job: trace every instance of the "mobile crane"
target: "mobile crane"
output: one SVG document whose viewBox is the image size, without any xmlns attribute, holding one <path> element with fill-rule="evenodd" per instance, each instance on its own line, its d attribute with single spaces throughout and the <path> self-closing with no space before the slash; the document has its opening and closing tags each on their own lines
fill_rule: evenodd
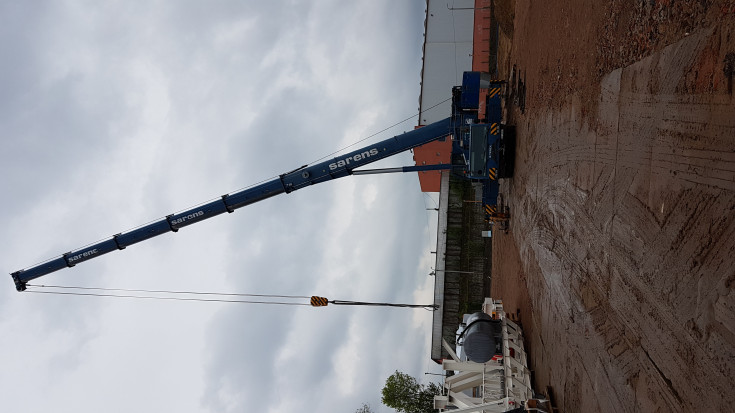
<svg viewBox="0 0 735 413">
<path fill-rule="evenodd" d="M 237 209 L 283 193 L 289 193 L 302 188 L 350 175 L 369 172 L 355 169 L 438 139 L 453 135 L 453 157 L 462 161 L 457 165 L 432 165 L 395 168 L 387 172 L 405 172 L 432 169 L 453 169 L 468 179 L 483 182 L 483 202 L 487 208 L 495 206 L 498 193 L 498 178 L 508 176 L 512 165 L 511 148 L 504 144 L 501 105 L 503 82 L 490 79 L 489 74 L 478 72 L 464 72 L 462 86 L 455 86 L 452 91 L 452 115 L 446 119 L 382 141 L 320 163 L 302 166 L 268 181 L 238 192 L 223 195 L 220 199 L 174 214 L 127 232 L 117 234 L 106 240 L 67 253 L 37 265 L 10 273 L 18 291 L 24 291 L 29 281 L 56 271 L 73 266 L 113 251 L 122 249 L 150 238 L 169 232 L 176 232 L 182 228 L 226 212 L 232 213 Z M 485 118 L 481 120 L 479 112 L 481 89 L 487 89 Z"/>
</svg>

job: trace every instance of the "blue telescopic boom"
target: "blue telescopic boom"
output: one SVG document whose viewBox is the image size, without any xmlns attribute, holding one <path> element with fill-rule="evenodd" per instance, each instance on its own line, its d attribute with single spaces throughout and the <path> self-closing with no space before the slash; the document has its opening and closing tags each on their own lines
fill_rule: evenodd
<svg viewBox="0 0 735 413">
<path fill-rule="evenodd" d="M 115 235 L 108 239 L 80 249 L 72 251 L 38 265 L 11 273 L 17 291 L 24 291 L 29 281 L 64 268 L 71 267 L 115 250 L 120 250 L 139 242 L 169 232 L 176 232 L 182 228 L 195 223 L 283 193 L 289 193 L 302 188 L 353 174 L 355 169 L 450 135 L 458 139 L 457 151 L 467 158 L 475 131 L 472 126 L 476 124 L 480 88 L 489 88 L 479 72 L 465 72 L 462 87 L 455 87 L 452 92 L 452 115 L 444 120 L 413 130 L 320 163 L 304 166 L 283 174 L 276 178 L 241 191 L 224 195 L 219 199 L 166 217 L 133 230 Z M 487 136 L 482 136 L 482 146 L 473 149 L 479 150 L 478 174 L 470 178 L 487 178 L 487 168 L 485 163 L 488 159 Z M 440 166 L 443 170 L 449 166 Z"/>
<path fill-rule="evenodd" d="M 27 282 L 50 273 L 87 261 L 115 250 L 120 250 L 137 243 L 168 232 L 175 232 L 184 227 L 227 212 L 232 212 L 237 209 L 283 193 L 288 193 L 312 185 L 351 175 L 355 169 L 452 134 L 452 119 L 448 118 L 435 123 L 382 141 L 314 165 L 307 165 L 290 172 L 285 173 L 274 179 L 241 191 L 224 195 L 219 199 L 185 211 L 167 216 L 159 220 L 128 232 L 117 234 L 108 239 L 81 249 L 69 252 L 59 257 L 29 268 L 17 271 L 11 274 L 18 291 L 25 290 Z"/>
</svg>

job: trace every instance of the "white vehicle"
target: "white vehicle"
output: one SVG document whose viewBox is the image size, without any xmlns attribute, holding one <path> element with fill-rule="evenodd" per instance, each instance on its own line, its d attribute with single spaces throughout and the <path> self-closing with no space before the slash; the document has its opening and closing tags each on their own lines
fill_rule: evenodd
<svg viewBox="0 0 735 413">
<path fill-rule="evenodd" d="M 445 379 L 444 388 L 445 394 L 435 396 L 435 408 L 441 411 L 462 412 L 504 412 L 518 408 L 547 411 L 536 407 L 547 400 L 534 399 L 534 392 L 531 385 L 530 371 L 527 367 L 527 356 L 524 348 L 521 328 L 506 316 L 501 300 L 486 298 L 483 307 L 483 312 L 468 316 L 465 327 L 460 326 L 457 337 L 463 355 L 461 359 L 444 339 L 443 345 L 453 359 L 442 361 L 443 370 L 453 370 L 455 374 Z"/>
</svg>

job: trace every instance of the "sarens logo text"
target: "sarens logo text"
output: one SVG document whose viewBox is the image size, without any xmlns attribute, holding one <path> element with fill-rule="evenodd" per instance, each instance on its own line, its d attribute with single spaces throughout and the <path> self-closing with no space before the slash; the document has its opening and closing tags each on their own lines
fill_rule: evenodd
<svg viewBox="0 0 735 413">
<path fill-rule="evenodd" d="M 181 217 L 171 221 L 171 225 L 175 225 L 183 223 L 188 220 L 191 220 L 201 216 L 204 215 L 204 211 L 198 211 Z"/>
<path fill-rule="evenodd" d="M 350 162 L 355 162 L 374 156 L 378 155 L 379 153 L 378 149 L 374 148 L 363 152 L 346 158 L 330 164 L 329 165 L 330 170 L 335 170 L 346 166 L 350 164 Z"/>
<path fill-rule="evenodd" d="M 90 250 L 79 254 L 67 257 L 68 262 L 73 262 L 78 260 L 84 258 L 94 255 L 98 253 L 98 251 L 95 247 L 95 249 Z"/>
</svg>

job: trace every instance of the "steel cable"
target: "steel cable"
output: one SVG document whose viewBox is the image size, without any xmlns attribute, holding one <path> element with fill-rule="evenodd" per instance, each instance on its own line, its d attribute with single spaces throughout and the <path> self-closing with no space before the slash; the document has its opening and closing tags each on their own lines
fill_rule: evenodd
<svg viewBox="0 0 735 413">
<path fill-rule="evenodd" d="M 313 296 L 263 294 L 230 293 L 171 290 L 137 289 L 70 286 L 55 285 L 27 284 L 30 288 L 25 292 L 40 294 L 49 294 L 75 296 L 105 297 L 156 300 L 183 301 L 214 302 L 231 303 L 306 306 L 324 306 L 328 303 L 335 305 L 368 306 L 375 306 L 405 308 L 421 308 L 431 311 L 438 310 L 439 305 L 429 305 L 394 303 L 353 301 L 345 300 L 328 300 L 324 298 Z M 209 298 L 181 297 L 181 295 L 202 295 L 218 297 L 249 297 L 291 299 L 297 300 L 302 299 L 312 299 L 312 304 L 295 302 L 242 300 L 219 298 Z M 68 291 L 39 291 L 32 288 L 42 289 L 79 290 L 84 292 Z M 322 305 L 314 305 L 314 298 L 322 299 Z M 164 295 L 140 295 L 127 293 L 162 294 Z"/>
</svg>

